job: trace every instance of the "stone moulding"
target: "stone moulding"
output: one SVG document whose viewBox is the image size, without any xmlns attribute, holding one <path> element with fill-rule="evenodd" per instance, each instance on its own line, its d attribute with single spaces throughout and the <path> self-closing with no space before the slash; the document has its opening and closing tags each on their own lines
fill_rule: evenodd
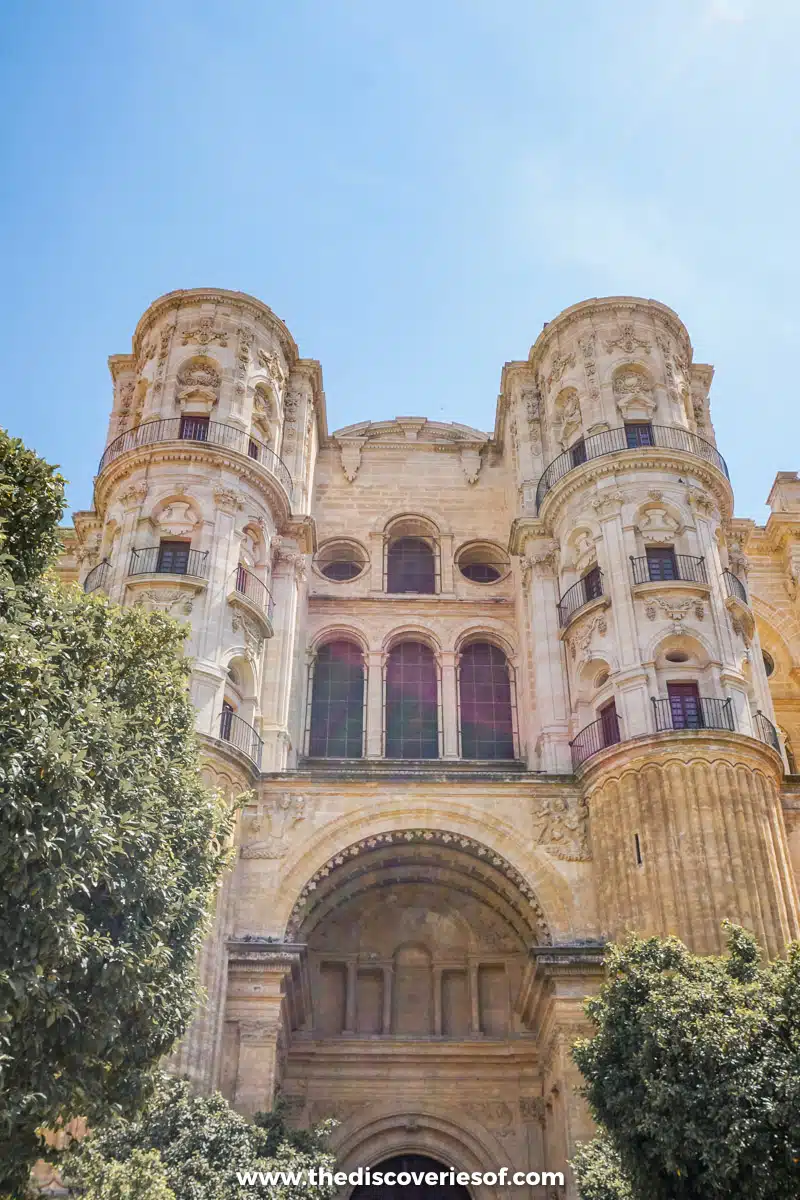
<svg viewBox="0 0 800 1200">
<path fill-rule="evenodd" d="M 550 944 L 552 939 L 546 919 L 533 889 L 518 871 L 501 856 L 486 846 L 465 835 L 439 830 L 417 828 L 372 835 L 357 842 L 337 853 L 318 870 L 304 886 L 289 916 L 284 940 L 294 943 L 299 927 L 306 913 L 306 907 L 320 883 L 341 865 L 362 854 L 394 844 L 405 845 L 414 843 L 425 844 L 435 843 L 471 855 L 496 869 L 515 886 L 531 908 L 538 931 L 543 943 Z"/>
</svg>

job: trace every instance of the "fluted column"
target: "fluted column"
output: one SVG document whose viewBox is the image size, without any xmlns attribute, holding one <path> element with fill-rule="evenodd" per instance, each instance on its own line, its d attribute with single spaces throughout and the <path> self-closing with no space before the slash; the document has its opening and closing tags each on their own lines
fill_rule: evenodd
<svg viewBox="0 0 800 1200">
<path fill-rule="evenodd" d="M 533 685 L 536 713 L 538 764 L 542 770 L 557 773 L 568 773 L 572 770 L 569 743 L 569 710 L 566 672 L 559 637 L 557 604 L 559 593 L 556 571 L 556 544 L 548 539 L 528 539 L 522 564 L 523 576 L 523 591 L 527 604 L 532 636 Z"/>
</svg>

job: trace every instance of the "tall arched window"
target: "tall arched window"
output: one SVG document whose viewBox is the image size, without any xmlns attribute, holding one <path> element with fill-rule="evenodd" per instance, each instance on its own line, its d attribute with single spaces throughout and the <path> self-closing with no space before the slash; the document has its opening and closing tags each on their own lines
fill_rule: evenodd
<svg viewBox="0 0 800 1200">
<path fill-rule="evenodd" d="M 386 671 L 386 726 L 385 755 L 389 758 L 414 759 L 434 759 L 439 757 L 438 718 L 438 673 L 434 654 L 426 645 L 414 642 L 402 642 L 395 646 L 389 654 Z"/>
<path fill-rule="evenodd" d="M 392 593 L 405 593 L 434 594 L 436 590 L 436 564 L 434 551 L 430 544 L 421 537 L 398 537 L 390 543 L 387 552 L 387 592 Z"/>
<path fill-rule="evenodd" d="M 467 759 L 511 759 L 515 757 L 514 744 L 512 691 L 509 666 L 505 654 L 497 647 L 488 643 L 472 643 L 463 650 L 460 660 L 459 689 L 461 732 L 461 755 Z"/>
<path fill-rule="evenodd" d="M 311 757 L 359 758 L 363 755 L 364 690 L 364 669 L 362 653 L 359 647 L 351 642 L 342 640 L 328 643 L 319 649 L 314 665 L 310 719 L 309 753 Z"/>
</svg>

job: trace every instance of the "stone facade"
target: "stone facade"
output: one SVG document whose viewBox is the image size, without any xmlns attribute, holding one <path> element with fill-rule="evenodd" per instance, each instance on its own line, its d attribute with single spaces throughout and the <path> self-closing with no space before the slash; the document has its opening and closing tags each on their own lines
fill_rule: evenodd
<svg viewBox="0 0 800 1200">
<path fill-rule="evenodd" d="M 460 1170 L 564 1170 L 575 1143 L 591 1133 L 568 1048 L 585 1027 L 582 1003 L 602 979 L 602 943 L 629 930 L 677 934 L 701 952 L 718 951 L 726 915 L 755 930 L 774 955 L 798 934 L 797 866 L 800 861 L 800 779 L 793 774 L 800 736 L 800 481 L 794 472 L 777 475 L 765 528 L 733 516 L 733 494 L 708 411 L 712 368 L 694 362 L 688 333 L 671 309 L 626 296 L 577 304 L 547 324 L 525 360 L 504 365 L 493 434 L 416 417 L 362 423 L 328 434 L 320 364 L 301 358 L 289 330 L 265 305 L 243 294 L 208 289 L 170 293 L 148 308 L 134 334 L 132 352 L 109 359 L 115 396 L 92 512 L 79 512 L 66 536 L 61 575 L 120 603 L 160 608 L 189 623 L 193 694 L 209 780 L 231 798 L 249 792 L 238 823 L 236 865 L 226 882 L 200 968 L 208 997 L 174 1061 L 202 1089 L 220 1088 L 244 1113 L 267 1107 L 279 1085 L 299 1125 L 336 1116 L 335 1146 L 344 1167 L 374 1165 L 397 1153 L 426 1154 Z M 390 708 L 397 648 L 411 643 L 432 672 L 433 750 L 391 758 Z M 340 755 L 311 754 L 323 665 L 333 643 L 349 645 L 357 684 L 348 714 L 358 746 Z M 475 646 L 503 682 L 491 703 L 509 714 L 503 742 L 474 742 L 465 663 Z M 402 543 L 424 548 L 431 583 L 409 592 L 392 588 L 392 552 Z"/>
</svg>

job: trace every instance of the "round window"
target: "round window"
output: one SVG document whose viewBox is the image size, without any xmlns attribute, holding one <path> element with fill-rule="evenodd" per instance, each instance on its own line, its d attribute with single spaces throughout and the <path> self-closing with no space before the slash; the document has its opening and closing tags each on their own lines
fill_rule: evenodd
<svg viewBox="0 0 800 1200">
<path fill-rule="evenodd" d="M 316 569 L 326 578 L 335 582 L 348 582 L 361 576 L 367 565 L 367 556 L 365 551 L 358 543 L 343 539 L 327 543 L 319 551 L 315 560 Z"/>
<path fill-rule="evenodd" d="M 457 565 L 462 575 L 471 582 L 481 584 L 492 584 L 500 580 L 506 575 L 508 568 L 508 560 L 504 552 L 497 546 L 491 543 L 481 543 L 475 542 L 461 548 L 456 557 Z"/>
</svg>

